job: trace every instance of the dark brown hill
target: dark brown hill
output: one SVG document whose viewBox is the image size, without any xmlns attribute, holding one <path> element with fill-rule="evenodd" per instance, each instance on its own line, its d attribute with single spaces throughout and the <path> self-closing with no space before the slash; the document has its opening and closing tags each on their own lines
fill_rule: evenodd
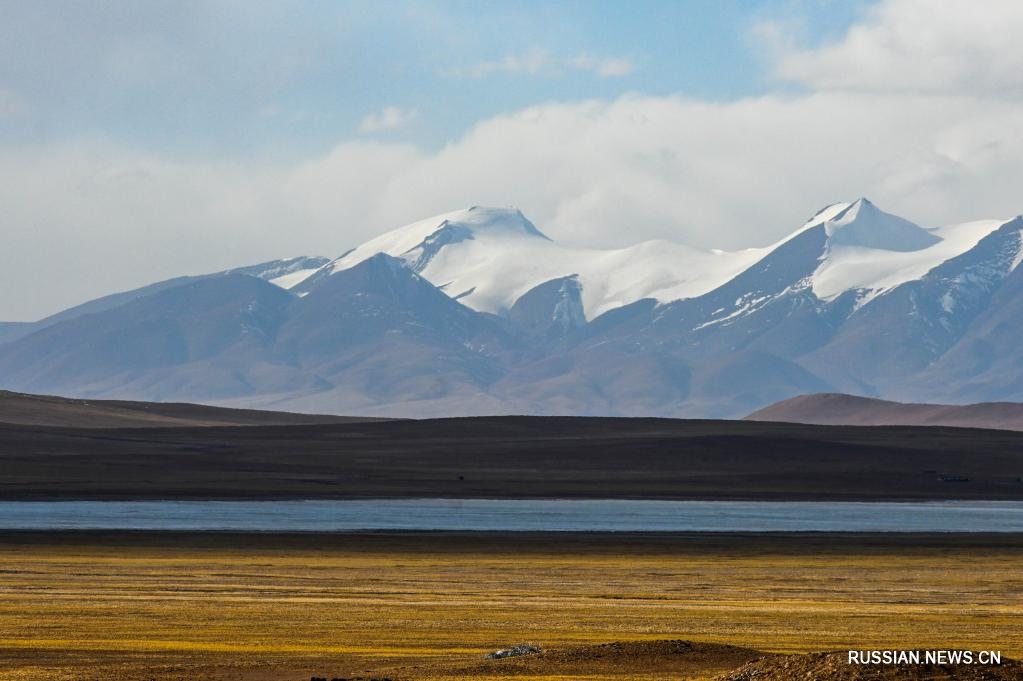
<svg viewBox="0 0 1023 681">
<path fill-rule="evenodd" d="M 482 417 L 471 418 L 277 426 L 110 429 L 0 425 L 0 499 L 372 498 L 377 497 L 518 498 L 623 498 L 801 500 L 1023 499 L 1023 432 L 933 427 L 843 427 L 759 422 L 572 417 Z"/>
<path fill-rule="evenodd" d="M 823 393 L 798 396 L 770 405 L 747 416 L 745 420 L 828 425 L 850 425 L 867 426 L 890 425 L 940 426 L 1012 430 L 1023 430 L 1023 404 L 1010 402 L 996 402 L 961 405 L 902 403 L 842 394 Z"/>
<path fill-rule="evenodd" d="M 109 400 L 87 400 L 44 395 L 33 395 L 0 390 L 0 423 L 36 426 L 50 426 L 84 428 L 198 427 L 215 426 L 293 425 L 360 422 L 381 419 L 223 408 L 189 403 L 164 403 Z"/>
</svg>

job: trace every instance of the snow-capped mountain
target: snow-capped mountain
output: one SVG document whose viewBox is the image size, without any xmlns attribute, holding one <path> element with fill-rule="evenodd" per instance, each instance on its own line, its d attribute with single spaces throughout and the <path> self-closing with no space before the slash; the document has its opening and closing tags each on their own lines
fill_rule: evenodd
<svg viewBox="0 0 1023 681">
<path fill-rule="evenodd" d="M 405 260 L 413 270 L 457 300 L 478 311 L 505 315 L 520 297 L 543 282 L 574 275 L 581 285 L 583 306 L 589 320 L 609 310 L 645 298 L 667 301 L 702 294 L 727 281 L 763 255 L 756 249 L 734 253 L 705 251 L 665 241 L 651 241 L 616 250 L 581 249 L 562 245 L 548 238 L 516 209 L 473 207 L 430 218 L 396 229 L 355 248 L 327 264 L 303 283 L 296 284 L 300 292 L 324 277 L 353 266 L 380 252 Z"/>
<path fill-rule="evenodd" d="M 813 293 L 823 300 L 830 300 L 853 288 L 871 296 L 920 277 L 935 266 L 967 250 L 1005 221 L 991 220 L 927 229 L 882 211 L 865 199 L 827 206 L 787 238 L 765 248 L 751 248 L 740 251 L 704 250 L 662 240 L 643 242 L 627 248 L 608 250 L 573 248 L 549 239 L 516 209 L 475 207 L 444 214 L 390 231 L 355 248 L 315 270 L 305 270 L 273 282 L 300 292 L 311 288 L 324 277 L 353 266 L 380 252 L 405 260 L 413 270 L 457 300 L 478 311 L 505 315 L 526 292 L 543 283 L 571 275 L 579 281 L 585 317 L 592 319 L 612 309 L 648 298 L 664 303 L 705 294 L 734 278 L 788 241 L 813 228 L 822 226 L 828 245 L 812 278 Z"/>
<path fill-rule="evenodd" d="M 437 216 L 386 233 L 335 258 L 294 258 L 198 277 L 184 277 L 99 299 L 32 324 L 0 325 L 0 388 L 81 396 L 193 401 L 323 412 L 425 416 L 496 413 L 553 413 L 694 416 L 736 416 L 800 393 L 834 391 L 925 402 L 1023 399 L 1023 273 L 1023 217 L 926 228 L 882 211 L 866 199 L 827 206 L 776 244 L 734 252 L 708 251 L 658 240 L 615 250 L 576 248 L 551 240 L 517 210 L 475 207 Z"/>
</svg>

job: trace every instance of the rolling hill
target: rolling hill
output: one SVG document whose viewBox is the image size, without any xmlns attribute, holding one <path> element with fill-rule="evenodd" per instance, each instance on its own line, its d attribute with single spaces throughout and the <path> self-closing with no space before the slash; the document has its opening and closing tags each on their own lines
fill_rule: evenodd
<svg viewBox="0 0 1023 681">
<path fill-rule="evenodd" d="M 761 409 L 747 416 L 745 420 L 830 425 L 882 426 L 900 425 L 915 426 L 940 426 L 1023 431 L 1023 404 L 1004 402 L 952 405 L 901 403 L 841 394 L 813 394 L 791 398 Z"/>
<path fill-rule="evenodd" d="M 149 428 L 227 426 L 290 425 L 365 422 L 366 418 L 235 409 L 185 403 L 163 403 L 105 400 L 83 400 L 44 395 L 34 395 L 0 391 L 0 424 L 71 428 Z"/>
</svg>

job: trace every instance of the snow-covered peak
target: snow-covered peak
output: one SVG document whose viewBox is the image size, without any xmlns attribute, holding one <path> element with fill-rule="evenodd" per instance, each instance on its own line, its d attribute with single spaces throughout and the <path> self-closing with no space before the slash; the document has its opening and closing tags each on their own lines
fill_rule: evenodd
<svg viewBox="0 0 1023 681">
<path fill-rule="evenodd" d="M 506 314 L 521 296 L 543 283 L 574 275 L 581 289 L 579 296 L 588 319 L 647 297 L 662 303 L 700 296 L 723 285 L 788 242 L 812 230 L 823 231 L 826 241 L 810 283 L 816 296 L 828 301 L 848 290 L 867 290 L 864 301 L 897 285 L 918 278 L 937 265 L 968 250 L 1003 221 L 988 221 L 928 230 L 883 211 L 862 197 L 856 201 L 827 205 L 787 237 L 767 247 L 732 252 L 699 249 L 664 240 L 643 242 L 621 249 L 577 248 L 551 241 L 517 209 L 476 207 L 450 212 L 392 230 L 357 247 L 327 264 L 293 288 L 301 295 L 324 279 L 382 253 L 404 261 L 408 267 L 455 299 L 479 311 Z"/>
<path fill-rule="evenodd" d="M 878 295 L 907 282 L 919 279 L 936 266 L 971 249 L 985 236 L 1004 224 L 1004 220 L 987 220 L 927 229 L 880 209 L 868 199 L 862 197 L 852 202 L 831 204 L 822 209 L 791 235 L 764 250 L 769 252 L 806 231 L 823 228 L 826 238 L 826 244 L 818 265 L 809 282 L 815 295 L 823 300 L 831 300 L 850 290 L 860 290 L 859 305 L 865 304 Z"/>
<path fill-rule="evenodd" d="M 770 252 L 800 235 L 814 228 L 826 223 L 837 215 L 849 208 L 853 204 L 846 202 L 839 202 L 830 204 L 819 210 L 796 230 L 769 246 L 760 248 L 748 249 L 750 251 L 755 251 L 765 255 Z"/>
<path fill-rule="evenodd" d="M 463 303 L 477 310 L 505 314 L 523 294 L 546 281 L 577 274 L 587 318 L 643 298 L 654 298 L 662 302 L 700 295 L 728 280 L 763 256 L 758 249 L 740 252 L 707 251 L 665 241 L 645 242 L 621 249 L 596 249 L 576 248 L 551 241 L 517 209 L 474 207 L 440 215 L 390 231 L 359 246 L 324 266 L 296 288 L 300 293 L 333 273 L 343 271 L 381 252 L 406 261 L 411 269 Z"/>
<path fill-rule="evenodd" d="M 928 231 L 907 220 L 880 210 L 871 202 L 865 198 L 860 198 L 824 222 L 829 245 L 833 247 L 840 246 L 850 246 L 904 252 L 922 250 L 937 243 L 940 239 Z"/>
<path fill-rule="evenodd" d="M 516 208 L 501 208 L 477 206 L 472 206 L 447 218 L 448 223 L 465 227 L 474 233 L 485 233 L 495 235 L 537 237 L 543 239 L 548 239 L 543 233 Z"/>
<path fill-rule="evenodd" d="M 1005 220 L 985 220 L 926 229 L 880 210 L 862 198 L 846 211 L 826 223 L 829 236 L 827 248 L 813 277 L 813 292 L 822 300 L 831 300 L 849 290 L 861 291 L 858 304 L 863 305 L 879 295 L 909 281 L 920 279 L 937 266 L 972 249 L 982 239 L 1004 224 Z"/>
<path fill-rule="evenodd" d="M 818 211 L 807 221 L 799 231 L 803 231 L 808 228 L 823 224 L 849 209 L 853 204 L 846 202 L 837 202 L 828 205 Z"/>
<path fill-rule="evenodd" d="M 483 238 L 511 239 L 528 238 L 547 239 L 519 210 L 512 208 L 495 208 L 475 206 L 436 216 L 401 227 L 368 241 L 337 259 L 333 264 L 336 270 L 348 268 L 380 252 L 412 260 L 421 255 L 417 250 L 429 250 L 460 241 Z"/>
</svg>

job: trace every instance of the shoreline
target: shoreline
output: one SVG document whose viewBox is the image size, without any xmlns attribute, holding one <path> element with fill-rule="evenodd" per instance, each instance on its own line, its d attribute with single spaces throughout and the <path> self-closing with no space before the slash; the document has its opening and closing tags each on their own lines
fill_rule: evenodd
<svg viewBox="0 0 1023 681">
<path fill-rule="evenodd" d="M 555 532 L 526 531 L 510 532 L 480 531 L 393 530 L 341 532 L 265 532 L 146 530 L 0 530 L 0 545 L 24 544 L 43 545 L 79 544 L 186 547 L 215 546 L 244 548 L 261 547 L 269 548 L 330 547 L 334 546 L 344 548 L 400 545 L 407 549 L 421 548 L 427 550 L 456 548 L 473 551 L 500 546 L 512 548 L 559 546 L 563 548 L 580 547 L 626 546 L 660 548 L 691 548 L 705 546 L 744 546 L 752 548 L 804 548 L 808 546 L 892 549 L 906 548 L 979 547 L 1023 548 L 1023 533 L 813 532 L 592 532 L 575 531 Z"/>
<path fill-rule="evenodd" d="M 1023 502 L 1023 482 L 1020 494 L 985 497 L 959 496 L 878 496 L 819 493 L 766 495 L 733 494 L 697 495 L 617 495 L 612 488 L 606 496 L 595 493 L 548 495 L 509 494 L 494 493 L 483 495 L 432 495 L 410 492 L 402 494 L 284 495 L 271 492 L 266 494 L 161 495 L 115 494 L 41 494 L 33 493 L 0 495 L 0 503 L 38 503 L 112 502 L 116 503 L 175 502 L 275 503 L 284 502 L 339 502 L 454 501 L 563 501 L 698 502 L 788 503 L 903 504 L 990 503 Z"/>
</svg>

